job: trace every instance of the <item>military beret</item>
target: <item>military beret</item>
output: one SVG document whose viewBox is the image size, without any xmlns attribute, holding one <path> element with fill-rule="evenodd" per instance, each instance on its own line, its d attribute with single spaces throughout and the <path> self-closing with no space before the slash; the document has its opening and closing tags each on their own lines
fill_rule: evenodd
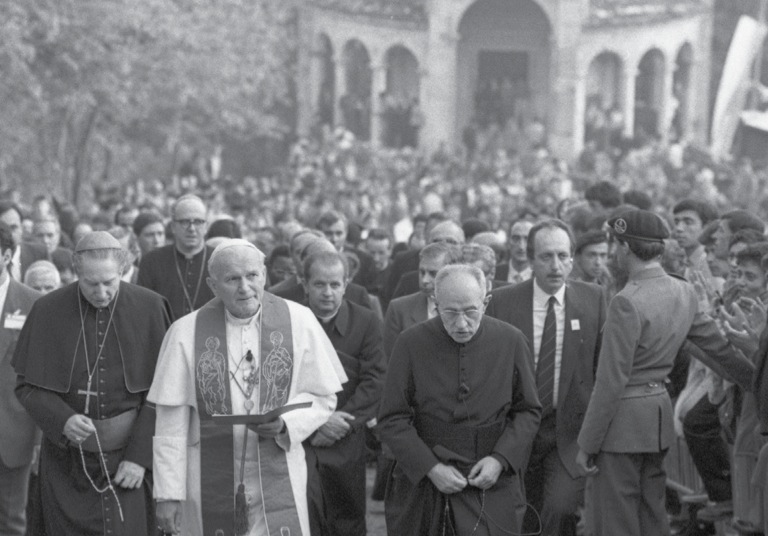
<svg viewBox="0 0 768 536">
<path fill-rule="evenodd" d="M 654 213 L 646 210 L 631 210 L 608 220 L 609 231 L 617 238 L 639 240 L 655 242 L 662 242 L 670 236 L 669 230 L 664 220 Z"/>
</svg>

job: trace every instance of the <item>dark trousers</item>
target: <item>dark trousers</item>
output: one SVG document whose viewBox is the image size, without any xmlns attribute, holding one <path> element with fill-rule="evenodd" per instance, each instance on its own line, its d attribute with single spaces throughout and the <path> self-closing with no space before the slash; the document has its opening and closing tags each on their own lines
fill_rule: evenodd
<svg viewBox="0 0 768 536">
<path fill-rule="evenodd" d="M 701 477 L 710 500 L 718 502 L 732 500 L 730 459 L 728 449 L 722 435 L 722 428 L 719 420 L 718 407 L 710 403 L 708 397 L 704 396 L 687 414 L 683 421 L 683 429 L 687 445 L 696 468 Z"/>
<path fill-rule="evenodd" d="M 523 534 L 536 534 L 541 529 L 541 536 L 571 536 L 576 534 L 576 510 L 583 503 L 585 478 L 572 478 L 563 464 L 557 449 L 556 432 L 556 414 L 551 411 L 542 421 L 533 445 L 525 477 L 526 500 L 535 512 L 529 508 L 524 519 Z"/>
<path fill-rule="evenodd" d="M 365 434 L 363 428 L 353 428 L 350 434 L 329 447 L 311 447 L 307 441 L 305 447 L 308 470 L 307 493 L 311 534 L 319 536 L 365 536 L 366 532 L 365 516 L 366 511 L 365 474 Z"/>
<path fill-rule="evenodd" d="M 31 464 L 13 468 L 8 468 L 0 459 L 0 533 L 4 536 L 24 536 L 26 529 L 26 509 L 28 493 L 28 486 Z"/>
<path fill-rule="evenodd" d="M 598 471 L 597 475 L 587 478 L 585 495 L 586 533 L 592 536 L 661 536 L 669 534 L 669 526 L 665 505 L 665 492 L 666 474 L 663 468 L 664 452 L 655 453 L 618 453 L 600 452 L 595 461 Z"/>
</svg>

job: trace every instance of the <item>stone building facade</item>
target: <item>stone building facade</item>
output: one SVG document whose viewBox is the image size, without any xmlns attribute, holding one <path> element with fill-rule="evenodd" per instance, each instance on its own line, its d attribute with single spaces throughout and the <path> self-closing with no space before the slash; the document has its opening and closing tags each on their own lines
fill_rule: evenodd
<svg viewBox="0 0 768 536">
<path fill-rule="evenodd" d="M 625 136 L 635 136 L 639 130 L 664 138 L 680 136 L 695 142 L 706 142 L 708 129 L 710 58 L 714 0 L 304 0 L 300 8 L 301 39 L 299 69 L 299 132 L 306 133 L 316 123 L 347 126 L 376 145 L 403 142 L 392 138 L 392 121 L 410 122 L 413 141 L 428 150 L 461 143 L 464 130 L 472 122 L 488 122 L 501 114 L 508 119 L 540 122 L 554 153 L 567 159 L 579 154 L 588 138 L 588 116 L 597 108 L 614 111 Z M 407 107 L 411 116 L 398 116 L 398 110 Z"/>
</svg>

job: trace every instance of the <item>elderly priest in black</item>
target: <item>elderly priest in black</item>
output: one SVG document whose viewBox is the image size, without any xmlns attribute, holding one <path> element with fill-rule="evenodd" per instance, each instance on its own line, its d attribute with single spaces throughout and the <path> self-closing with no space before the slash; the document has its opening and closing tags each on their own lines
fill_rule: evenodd
<svg viewBox="0 0 768 536">
<path fill-rule="evenodd" d="M 151 470 L 155 411 L 144 400 L 151 384 L 160 346 L 170 322 L 168 303 L 154 292 L 120 281 L 127 256 L 118 241 L 106 232 L 94 232 L 83 237 L 77 245 L 73 260 L 80 280 L 44 296 L 34 305 L 20 334 L 12 362 L 18 377 L 16 392 L 18 399 L 43 432 L 40 468 L 42 514 L 47 534 L 79 536 L 97 534 L 139 536 L 154 533 L 154 514 L 147 471 Z"/>
<path fill-rule="evenodd" d="M 482 315 L 487 304 L 485 277 L 478 267 L 452 264 L 439 270 L 435 282 L 435 296 L 439 316 L 416 325 L 403 332 L 395 343 L 388 369 L 379 420 L 382 441 L 391 448 L 396 461 L 385 497 L 385 511 L 388 533 L 392 536 L 428 536 L 473 534 L 477 536 L 500 536 L 519 533 L 521 521 L 517 514 L 522 502 L 520 479 L 526 454 L 537 431 L 541 412 L 528 344 L 520 331 L 507 323 Z"/>
<path fill-rule="evenodd" d="M 137 284 L 154 291 L 165 297 L 171 305 L 173 321 L 200 308 L 214 297 L 213 293 L 206 283 L 208 275 L 208 261 L 214 248 L 205 245 L 205 237 L 207 229 L 207 208 L 199 197 L 192 195 L 184 195 L 177 200 L 172 209 L 172 222 L 171 227 L 174 237 L 174 243 L 148 252 L 141 260 Z"/>
</svg>

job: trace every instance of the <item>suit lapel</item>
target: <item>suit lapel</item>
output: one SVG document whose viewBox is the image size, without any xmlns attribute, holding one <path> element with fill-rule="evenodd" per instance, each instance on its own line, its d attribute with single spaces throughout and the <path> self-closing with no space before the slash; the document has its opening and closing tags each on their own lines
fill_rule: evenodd
<svg viewBox="0 0 768 536">
<path fill-rule="evenodd" d="M 428 319 L 428 306 L 427 297 L 421 291 L 419 293 L 414 301 L 413 307 L 410 308 L 410 315 L 413 325 L 420 323 Z"/>
<path fill-rule="evenodd" d="M 517 318 L 519 328 L 529 340 L 532 348 L 534 347 L 533 340 L 533 279 L 521 283 L 523 292 L 521 297 L 525 307 L 517 307 L 516 304 L 510 304 L 512 307 L 512 315 Z"/>
<path fill-rule="evenodd" d="M 579 359 L 579 354 L 581 346 L 581 331 L 572 329 L 575 323 L 579 321 L 583 316 L 579 306 L 579 302 L 576 296 L 576 291 L 567 285 L 565 292 L 565 320 L 559 384 L 559 400 L 563 400 L 572 375 L 575 367 Z"/>
<path fill-rule="evenodd" d="M 4 362 L 8 359 L 10 359 L 10 355 L 7 355 L 9 346 L 14 338 L 14 330 L 4 328 L 6 316 L 16 311 L 17 305 L 17 298 L 18 294 L 15 281 L 11 279 L 5 301 L 0 318 L 0 362 Z"/>
</svg>

